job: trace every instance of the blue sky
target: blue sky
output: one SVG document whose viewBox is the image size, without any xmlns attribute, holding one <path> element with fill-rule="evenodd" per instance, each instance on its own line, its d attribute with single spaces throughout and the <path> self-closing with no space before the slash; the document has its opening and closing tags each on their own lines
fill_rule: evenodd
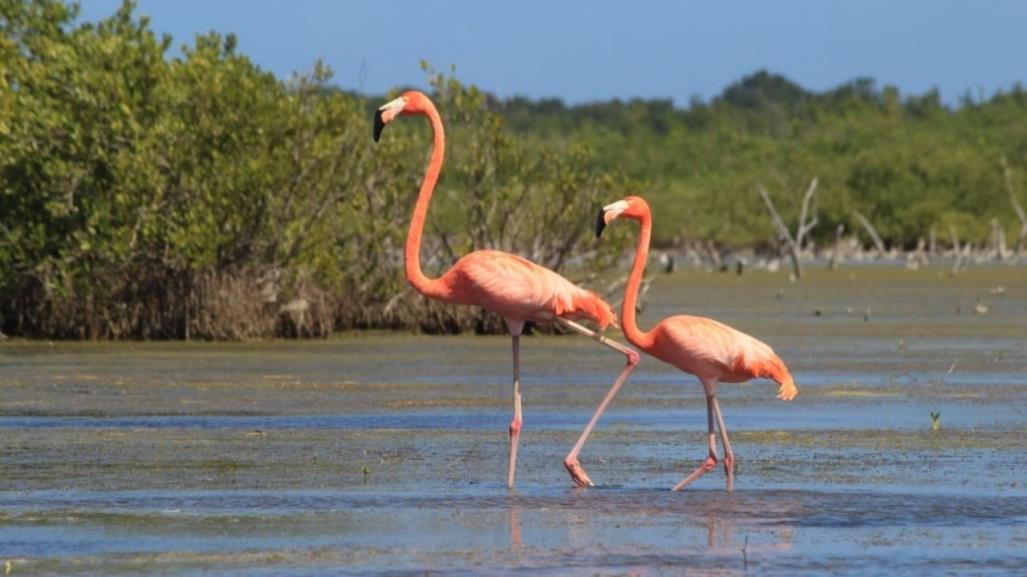
<svg viewBox="0 0 1027 577">
<path fill-rule="evenodd" d="M 1000 0 L 976 2 L 894 0 L 741 2 L 519 0 L 512 2 L 461 0 L 414 1 L 400 0 L 140 0 L 139 11 L 151 17 L 153 29 L 174 35 L 175 46 L 191 42 L 195 34 L 213 30 L 237 33 L 240 50 L 262 67 L 282 76 L 308 69 L 318 57 L 334 68 L 338 85 L 379 95 L 395 85 L 425 85 L 418 61 L 427 59 L 440 70 L 455 64 L 458 78 L 501 96 L 560 97 L 571 103 L 615 98 L 672 98 L 683 105 L 694 94 L 708 100 L 732 82 L 761 67 L 785 75 L 809 89 L 823 90 L 860 76 L 870 76 L 909 95 L 937 87 L 947 103 L 955 103 L 968 89 L 976 98 L 1027 80 L 1027 2 Z M 121 0 L 82 0 L 83 18 L 93 20 L 113 13 Z"/>
</svg>

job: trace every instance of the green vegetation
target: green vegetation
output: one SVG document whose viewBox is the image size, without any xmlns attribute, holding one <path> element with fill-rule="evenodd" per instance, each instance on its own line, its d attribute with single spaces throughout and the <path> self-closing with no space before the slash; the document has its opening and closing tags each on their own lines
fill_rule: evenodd
<svg viewBox="0 0 1027 577">
<path fill-rule="evenodd" d="M 902 97 L 894 87 L 877 88 L 872 79 L 859 79 L 823 93 L 810 92 L 784 78 L 762 71 L 742 78 L 709 103 L 693 101 L 687 109 L 675 108 L 670 100 L 613 101 L 569 107 L 557 100 L 533 102 L 517 98 L 495 104 L 514 131 L 528 138 L 549 140 L 560 137 L 591 145 L 602 165 L 621 169 L 628 175 L 645 181 L 645 191 L 657 214 L 655 242 L 712 239 L 727 246 L 747 246 L 773 241 L 774 230 L 757 194 L 757 183 L 765 184 L 782 214 L 796 219 L 803 191 L 813 176 L 819 176 L 817 203 L 820 225 L 810 234 L 821 242 L 832 239 L 837 222 L 844 222 L 849 230 L 860 230 L 851 212 L 857 209 L 870 218 L 887 244 L 911 248 L 936 225 L 939 238 L 948 238 L 948 226 L 953 226 L 962 239 L 980 244 L 988 239 L 990 218 L 996 217 L 1013 239 L 1019 226 L 1003 182 L 1001 159 L 1004 155 L 1014 167 L 1019 193 L 1023 199 L 1022 169 L 1027 163 L 1027 91 L 1018 82 L 1011 90 L 978 102 L 966 95 L 956 110 L 944 107 L 937 92 Z"/>
<path fill-rule="evenodd" d="M 430 140 L 425 122 L 404 122 L 373 148 L 370 136 L 370 101 L 330 88 L 330 72 L 317 63 L 312 72 L 282 82 L 236 52 L 234 36 L 202 35 L 177 58 L 169 58 L 170 37 L 157 38 L 129 1 L 113 16 L 96 24 L 76 22 L 77 7 L 57 0 L 0 0 L 0 136 L 0 310 L 3 332 L 19 335 L 88 338 L 235 338 L 326 333 L 337 328 L 416 325 L 430 331 L 493 330 L 497 321 L 476 311 L 432 304 L 409 291 L 402 276 L 402 245 Z M 558 270 L 587 251 L 593 207 L 627 188 L 624 179 L 603 170 L 581 146 L 530 146 L 506 132 L 481 91 L 428 71 L 452 140 L 436 207 L 429 221 L 428 271 L 473 248 L 489 246 L 520 252 Z M 602 267 L 610 253 L 574 262 L 580 275 Z"/>
<path fill-rule="evenodd" d="M 442 306 L 413 295 L 402 278 L 401 247 L 430 140 L 425 122 L 398 122 L 376 147 L 370 143 L 370 112 L 386 97 L 361 97 L 332 87 L 330 71 L 320 64 L 288 80 L 277 79 L 237 52 L 234 36 L 203 35 L 171 58 L 172 38 L 156 36 L 128 1 L 114 16 L 96 23 L 79 22 L 77 5 L 57 0 L 0 0 L 0 329 L 13 335 L 83 338 L 246 338 L 279 335 L 321 335 L 343 328 L 417 326 L 425 331 L 497 330 L 497 320 L 476 310 Z M 771 244 L 775 235 L 755 190 L 763 182 L 785 217 L 795 219 L 801 190 L 813 175 L 819 176 L 816 240 L 830 239 L 837 222 L 851 223 L 853 209 L 868 214 L 888 244 L 911 246 L 934 225 L 942 237 L 952 225 L 965 241 L 987 239 L 991 217 L 1015 231 L 999 160 L 1006 156 L 1017 184 L 1027 162 L 1027 93 L 1019 85 L 986 101 L 968 98 L 954 111 L 941 105 L 937 93 L 904 97 L 863 79 L 823 93 L 812 93 L 779 76 L 760 71 L 729 87 L 714 101 L 677 109 L 670 101 L 606 102 L 569 107 L 559 101 L 498 100 L 425 66 L 451 142 L 426 234 L 426 270 L 437 271 L 471 249 L 491 247 L 518 252 L 583 282 L 607 268 L 630 231 L 605 242 L 601 254 L 589 236 L 595 207 L 630 193 L 645 193 L 658 213 L 656 243 L 708 239 L 727 246 Z"/>
</svg>

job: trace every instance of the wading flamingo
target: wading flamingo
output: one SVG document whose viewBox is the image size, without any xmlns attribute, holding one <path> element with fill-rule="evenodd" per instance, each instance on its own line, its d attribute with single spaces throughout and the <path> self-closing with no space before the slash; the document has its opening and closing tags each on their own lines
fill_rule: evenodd
<svg viewBox="0 0 1027 577">
<path fill-rule="evenodd" d="M 556 273 L 518 256 L 494 250 L 475 251 L 462 257 L 438 279 L 430 279 L 423 274 L 420 264 L 420 248 L 423 228 L 430 200 L 443 163 L 445 140 L 441 119 L 432 101 L 422 92 L 409 91 L 380 107 L 375 113 L 373 136 L 376 143 L 384 126 L 399 116 L 422 115 L 428 118 L 433 131 L 433 147 L 414 210 L 405 246 L 405 277 L 416 290 L 427 297 L 450 303 L 479 306 L 503 316 L 512 337 L 513 363 L 513 418 L 509 426 L 510 446 L 507 486 L 513 488 L 517 453 L 522 421 L 519 364 L 519 340 L 525 322 L 557 322 L 625 355 L 626 364 L 563 463 L 577 486 L 591 486 L 592 482 L 578 461 L 578 454 L 601 415 L 639 361 L 637 352 L 579 324 L 571 319 L 591 319 L 602 329 L 617 322 L 612 307 L 594 293 L 580 288 Z"/>
<path fill-rule="evenodd" d="M 779 386 L 777 397 L 788 402 L 798 393 L 787 367 L 768 345 L 748 335 L 712 319 L 685 315 L 672 316 L 661 321 L 648 332 L 641 331 L 636 322 L 636 301 L 643 272 L 647 262 L 652 222 L 651 212 L 645 200 L 636 196 L 630 196 L 600 209 L 595 228 L 597 239 L 608 224 L 620 216 L 640 221 L 641 229 L 632 270 L 626 287 L 621 313 L 621 327 L 627 340 L 633 345 L 653 356 L 699 378 L 705 391 L 707 402 L 709 456 L 696 470 L 673 487 L 674 492 L 680 490 L 716 466 L 717 461 L 714 418 L 717 422 L 725 454 L 724 463 L 729 493 L 733 489 L 733 471 L 734 457 L 716 396 L 718 382 L 738 383 L 761 377 L 773 379 Z"/>
</svg>

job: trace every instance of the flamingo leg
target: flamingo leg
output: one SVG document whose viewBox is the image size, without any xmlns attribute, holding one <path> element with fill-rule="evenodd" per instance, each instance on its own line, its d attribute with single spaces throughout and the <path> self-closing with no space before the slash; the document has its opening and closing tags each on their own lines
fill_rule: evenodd
<svg viewBox="0 0 1027 577">
<path fill-rule="evenodd" d="M 510 447 L 508 470 L 508 479 L 507 484 L 508 488 L 513 488 L 514 483 L 518 445 L 522 422 L 519 364 L 519 334 L 512 335 L 513 365 L 514 376 L 513 385 L 513 398 L 514 412 L 513 419 L 509 425 Z"/>
<path fill-rule="evenodd" d="M 725 452 L 724 464 L 727 477 L 727 491 L 732 493 L 734 476 L 733 470 L 734 460 L 734 454 L 731 448 L 723 418 L 715 395 L 712 399 L 713 409 L 717 422 Z"/>
<path fill-rule="evenodd" d="M 679 491 L 709 471 L 716 467 L 717 460 L 716 447 L 716 440 L 714 426 L 714 409 L 715 397 L 708 395 L 707 400 L 708 432 L 708 439 L 709 455 L 703 463 L 676 485 L 672 489 L 672 491 Z"/>
<path fill-rule="evenodd" d="M 625 346 L 579 324 L 565 319 L 558 319 L 558 322 L 571 329 L 597 341 L 605 346 L 622 353 L 626 356 L 626 365 L 602 400 L 572 449 L 564 460 L 564 464 L 576 485 L 580 487 L 593 486 L 592 482 L 578 460 L 578 456 L 580 452 L 599 419 L 621 387 L 639 363 L 640 357 L 637 352 Z"/>
</svg>

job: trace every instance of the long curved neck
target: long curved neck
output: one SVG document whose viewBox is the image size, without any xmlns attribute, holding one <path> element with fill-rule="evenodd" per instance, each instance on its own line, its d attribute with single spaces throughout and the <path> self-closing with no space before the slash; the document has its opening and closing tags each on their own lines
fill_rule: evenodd
<svg viewBox="0 0 1027 577">
<path fill-rule="evenodd" d="M 641 229 L 636 248 L 634 263 L 627 283 L 621 313 L 621 327 L 628 341 L 641 348 L 645 348 L 651 344 L 651 336 L 639 329 L 636 320 L 636 308 L 638 295 L 644 270 L 647 264 L 651 232 L 651 214 L 647 209 L 640 219 Z"/>
<path fill-rule="evenodd" d="M 430 201 L 443 164 L 445 141 L 444 131 L 441 119 L 434 106 L 429 101 L 425 110 L 421 113 L 428 117 L 433 131 L 433 145 L 431 154 L 415 206 L 405 246 L 405 276 L 409 283 L 419 292 L 428 296 L 438 296 L 441 289 L 438 279 L 430 279 L 423 274 L 420 263 L 420 250 L 423 229 Z"/>
</svg>

